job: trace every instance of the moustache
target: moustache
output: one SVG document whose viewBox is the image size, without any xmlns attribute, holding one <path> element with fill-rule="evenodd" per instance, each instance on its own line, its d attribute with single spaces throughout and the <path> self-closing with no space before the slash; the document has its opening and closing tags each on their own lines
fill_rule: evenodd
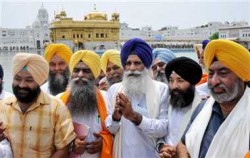
<svg viewBox="0 0 250 158">
<path fill-rule="evenodd" d="M 135 76 L 135 77 L 143 75 L 142 74 L 142 72 L 138 71 L 125 71 L 124 74 L 125 72 L 125 76 Z"/>
<path fill-rule="evenodd" d="M 76 84 L 88 84 L 91 82 L 87 79 L 83 78 L 74 78 L 72 81 Z"/>
</svg>

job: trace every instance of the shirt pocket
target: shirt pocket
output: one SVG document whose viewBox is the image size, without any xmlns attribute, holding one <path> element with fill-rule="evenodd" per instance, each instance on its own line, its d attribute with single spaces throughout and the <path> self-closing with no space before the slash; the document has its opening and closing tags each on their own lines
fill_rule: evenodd
<svg viewBox="0 0 250 158">
<path fill-rule="evenodd" d="M 31 149 L 42 152 L 44 151 L 53 150 L 52 147 L 53 149 L 54 133 L 54 129 L 49 127 L 43 127 L 35 129 L 32 129 L 32 126 L 31 128 L 28 135 L 27 134 L 27 139 L 28 145 Z"/>
</svg>

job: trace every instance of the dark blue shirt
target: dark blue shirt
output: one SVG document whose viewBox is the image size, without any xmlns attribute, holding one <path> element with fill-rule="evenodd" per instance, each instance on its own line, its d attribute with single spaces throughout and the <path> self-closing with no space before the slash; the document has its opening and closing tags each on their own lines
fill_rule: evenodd
<svg viewBox="0 0 250 158">
<path fill-rule="evenodd" d="M 212 114 L 209 122 L 207 126 L 203 137 L 201 143 L 199 154 L 199 158 L 204 158 L 213 139 L 213 138 L 220 126 L 223 122 L 225 119 L 223 116 L 221 109 L 218 103 L 215 102 L 212 108 Z M 192 123 L 196 117 L 202 109 L 205 103 L 206 102 L 201 102 L 197 108 L 196 108 L 191 117 L 191 119 L 185 131 L 183 136 L 182 136 L 181 140 L 185 145 L 185 135 L 189 128 Z"/>
</svg>

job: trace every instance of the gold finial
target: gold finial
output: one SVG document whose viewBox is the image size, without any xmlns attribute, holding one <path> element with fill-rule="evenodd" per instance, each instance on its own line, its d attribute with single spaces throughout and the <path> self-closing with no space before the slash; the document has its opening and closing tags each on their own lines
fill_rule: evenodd
<svg viewBox="0 0 250 158">
<path fill-rule="evenodd" d="M 94 4 L 94 11 L 96 11 L 96 4 Z"/>
</svg>

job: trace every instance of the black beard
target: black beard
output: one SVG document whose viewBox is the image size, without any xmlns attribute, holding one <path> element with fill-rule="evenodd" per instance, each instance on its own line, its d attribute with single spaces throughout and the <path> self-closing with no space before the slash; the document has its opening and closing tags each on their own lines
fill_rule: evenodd
<svg viewBox="0 0 250 158">
<path fill-rule="evenodd" d="M 49 75 L 48 79 L 49 89 L 52 95 L 56 95 L 60 93 L 65 91 L 68 84 L 69 78 L 69 69 L 67 69 L 62 73 L 60 74 L 62 78 L 62 80 L 61 80 L 57 78 L 56 77 L 56 73 L 50 72 Z"/>
<path fill-rule="evenodd" d="M 95 90 L 94 83 L 88 80 L 84 79 L 80 79 L 72 81 L 71 80 L 71 85 L 72 85 L 71 89 L 71 94 L 68 106 L 69 110 L 71 113 L 72 117 L 85 116 L 87 117 L 92 116 L 94 115 L 97 109 L 97 100 Z M 80 85 L 79 83 L 80 81 Z"/>
<path fill-rule="evenodd" d="M 159 72 L 158 71 L 157 77 L 156 75 L 155 80 L 165 83 L 168 83 L 165 73 Z"/>
<path fill-rule="evenodd" d="M 0 95 L 2 93 L 3 89 L 3 83 L 1 83 L 0 86 Z"/>
<path fill-rule="evenodd" d="M 193 86 L 189 86 L 187 90 L 185 91 L 184 91 L 177 89 L 170 90 L 170 103 L 173 107 L 178 108 L 183 108 L 189 106 L 192 102 L 194 98 L 195 88 Z M 178 94 L 174 94 L 177 92 L 178 92 Z"/>
<path fill-rule="evenodd" d="M 34 101 L 36 98 L 37 100 L 37 98 L 41 91 L 39 85 L 38 87 L 34 89 L 26 88 L 22 88 L 18 86 L 14 86 L 12 85 L 13 92 L 17 99 L 19 101 L 23 103 L 30 103 Z M 25 94 L 21 94 L 23 93 L 19 91 L 27 91 L 29 92 Z"/>
</svg>

